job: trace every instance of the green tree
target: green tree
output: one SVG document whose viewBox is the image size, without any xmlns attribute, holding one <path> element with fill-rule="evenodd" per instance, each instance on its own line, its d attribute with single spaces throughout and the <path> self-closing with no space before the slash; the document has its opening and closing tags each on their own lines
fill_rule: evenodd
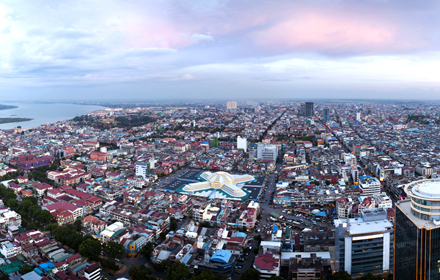
<svg viewBox="0 0 440 280">
<path fill-rule="evenodd" d="M 189 279 L 192 280 L 218 280 L 218 277 L 217 277 L 209 271 L 205 270 L 200 273 L 201 274 L 195 275 L 194 275 Z"/>
<path fill-rule="evenodd" d="M 138 254 L 143 256 L 147 258 L 149 258 L 151 254 L 151 253 L 153 250 L 153 244 L 151 242 L 147 242 L 147 244 L 143 247 L 142 248 L 139 252 Z"/>
<path fill-rule="evenodd" d="M 331 279 L 334 280 L 350 280 L 352 279 L 350 275 L 351 274 L 349 274 L 345 271 L 339 271 L 333 274 Z"/>
<path fill-rule="evenodd" d="M 268 280 L 284 280 L 282 277 L 273 275 L 273 277 L 272 275 L 269 279 L 268 277 Z"/>
<path fill-rule="evenodd" d="M 143 280 L 147 279 L 146 275 L 138 266 L 134 265 L 132 265 L 129 270 L 128 273 L 131 279 L 134 280 Z"/>
<path fill-rule="evenodd" d="M 260 279 L 260 275 L 259 271 L 252 267 L 250 267 L 241 275 L 240 280 L 251 280 Z"/>
<path fill-rule="evenodd" d="M 362 280 L 380 280 L 383 278 L 373 275 L 373 274 L 369 272 L 370 273 L 368 273 L 365 275 L 357 279 Z"/>
<path fill-rule="evenodd" d="M 20 271 L 19 269 L 20 274 L 24 275 L 25 274 L 30 272 L 34 269 L 33 266 L 26 264 L 24 264 L 21 268 L 20 266 Z"/>
<path fill-rule="evenodd" d="M 119 243 L 111 241 L 110 241 L 105 244 L 104 244 L 103 248 L 104 252 L 106 252 L 109 257 L 114 258 L 122 258 L 123 255 L 125 251 L 125 249 L 123 245 Z"/>
<path fill-rule="evenodd" d="M 189 270 L 183 263 L 179 262 L 176 262 L 172 264 L 172 265 L 167 271 L 167 280 L 176 280 L 189 279 L 190 275 L 190 271 Z"/>
<path fill-rule="evenodd" d="M 178 226 L 177 222 L 175 218 L 171 218 L 170 225 L 170 230 L 172 231 L 176 230 Z"/>
<path fill-rule="evenodd" d="M 83 241 L 79 247 L 79 248 L 78 252 L 83 256 L 89 258 L 93 260 L 97 260 L 99 257 L 101 250 L 101 245 L 99 241 L 97 240 L 92 239 L 88 239 L 84 241 Z"/>
<path fill-rule="evenodd" d="M 81 220 L 77 219 L 74 223 L 74 227 L 77 232 L 80 232 L 82 228 L 82 224 Z"/>
</svg>

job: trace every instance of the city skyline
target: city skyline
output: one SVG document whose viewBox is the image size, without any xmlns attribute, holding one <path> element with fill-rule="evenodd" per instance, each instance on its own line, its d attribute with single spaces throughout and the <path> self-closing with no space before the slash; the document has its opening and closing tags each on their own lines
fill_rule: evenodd
<svg viewBox="0 0 440 280">
<path fill-rule="evenodd" d="M 0 4 L 0 67 L 2 94 L 4 100 L 30 99 L 35 100 L 82 100 L 97 99 L 116 100 L 122 98 L 132 100 L 217 98 L 236 99 L 280 98 L 311 99 L 317 98 L 386 99 L 437 99 L 439 84 L 435 71 L 440 64 L 437 24 L 440 4 L 433 1 L 364 1 L 321 1 L 309 2 L 280 0 L 275 3 L 266 1 L 194 1 L 190 2 L 172 1 L 133 1 L 126 3 L 115 1 L 85 3 L 77 1 L 62 2 L 25 1 L 18 4 L 8 2 Z"/>
</svg>

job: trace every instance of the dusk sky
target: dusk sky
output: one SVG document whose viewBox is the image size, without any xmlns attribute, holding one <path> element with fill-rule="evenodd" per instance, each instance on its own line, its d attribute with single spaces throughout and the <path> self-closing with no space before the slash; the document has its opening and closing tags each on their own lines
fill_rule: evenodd
<svg viewBox="0 0 440 280">
<path fill-rule="evenodd" d="M 221 1 L 201 0 L 111 1 L 89 1 L 7 0 L 0 3 L 0 78 L 1 96 L 3 100 L 17 100 L 25 98 L 36 100 L 95 100 L 208 99 L 227 99 L 292 98 L 309 100 L 315 98 L 371 98 L 440 99 L 440 1 L 388 0 L 367 1 L 361 0 L 318 1 L 274 0 L 270 1 L 250 0 Z"/>
</svg>

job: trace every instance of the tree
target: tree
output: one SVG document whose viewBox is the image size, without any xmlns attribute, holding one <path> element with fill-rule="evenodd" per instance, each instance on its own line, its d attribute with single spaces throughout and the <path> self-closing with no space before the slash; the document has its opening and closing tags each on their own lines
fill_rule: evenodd
<svg viewBox="0 0 440 280">
<path fill-rule="evenodd" d="M 213 274 L 209 271 L 205 270 L 203 271 L 198 275 L 194 275 L 189 279 L 192 280 L 218 280 L 218 278 Z"/>
<path fill-rule="evenodd" d="M 174 280 L 189 279 L 190 275 L 190 271 L 189 270 L 183 263 L 179 262 L 175 262 L 168 270 L 166 279 L 169 280 Z"/>
<path fill-rule="evenodd" d="M 125 249 L 123 245 L 119 243 L 111 241 L 110 241 L 106 243 L 103 248 L 104 252 L 106 252 L 109 257 L 114 258 L 122 258 L 123 255 L 125 251 Z"/>
<path fill-rule="evenodd" d="M 178 226 L 177 222 L 175 218 L 171 218 L 170 225 L 170 230 L 172 231 L 176 230 Z"/>
<path fill-rule="evenodd" d="M 74 227 L 77 232 L 80 232 L 82 228 L 82 224 L 81 220 L 77 219 L 74 223 Z"/>
<path fill-rule="evenodd" d="M 368 273 L 365 275 L 357 279 L 362 280 L 380 280 L 383 278 L 373 275 L 373 274 L 369 272 L 370 273 Z"/>
<path fill-rule="evenodd" d="M 143 280 L 147 279 L 146 276 L 138 266 L 134 265 L 132 265 L 129 270 L 128 273 L 131 279 L 136 280 Z"/>
<path fill-rule="evenodd" d="M 282 277 L 273 275 L 273 277 L 272 275 L 269 279 L 268 277 L 268 280 L 284 280 Z"/>
<path fill-rule="evenodd" d="M 20 266 L 20 271 L 19 269 L 20 274 L 24 275 L 25 274 L 30 272 L 34 269 L 33 266 L 26 264 L 24 264 L 21 268 Z"/>
<path fill-rule="evenodd" d="M 334 280 L 350 280 L 352 279 L 350 275 L 351 274 L 349 274 L 345 271 L 339 271 L 333 274 L 331 279 Z"/>
<path fill-rule="evenodd" d="M 153 244 L 150 242 L 146 242 L 148 243 L 144 246 L 142 248 L 138 254 L 139 254 L 147 258 L 149 258 L 151 254 L 151 253 L 153 250 Z"/>
<path fill-rule="evenodd" d="M 259 271 L 252 267 L 250 267 L 241 275 L 240 280 L 251 280 L 260 279 L 260 275 Z"/>
<path fill-rule="evenodd" d="M 96 260 L 98 259 L 101 251 L 101 245 L 99 241 L 97 240 L 92 239 L 88 239 L 84 241 L 83 241 L 79 247 L 79 248 L 78 252 L 83 256 L 91 259 Z"/>
</svg>

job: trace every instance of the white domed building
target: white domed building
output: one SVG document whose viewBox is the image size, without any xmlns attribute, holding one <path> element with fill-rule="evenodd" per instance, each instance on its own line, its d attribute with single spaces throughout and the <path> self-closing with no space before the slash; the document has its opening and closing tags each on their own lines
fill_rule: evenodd
<svg viewBox="0 0 440 280">
<path fill-rule="evenodd" d="M 423 220 L 432 221 L 440 221 L 440 179 L 425 179 L 412 182 L 406 185 L 404 189 L 408 196 L 411 197 L 411 211 L 414 216 Z"/>
<path fill-rule="evenodd" d="M 194 195 L 212 198 L 245 199 L 249 196 L 248 192 L 242 189 L 242 185 L 246 182 L 250 182 L 256 179 L 250 175 L 232 175 L 226 172 L 218 172 L 214 173 L 210 172 L 204 172 L 199 176 L 206 181 L 202 182 L 188 184 L 182 188 L 181 192 L 183 192 Z"/>
</svg>

